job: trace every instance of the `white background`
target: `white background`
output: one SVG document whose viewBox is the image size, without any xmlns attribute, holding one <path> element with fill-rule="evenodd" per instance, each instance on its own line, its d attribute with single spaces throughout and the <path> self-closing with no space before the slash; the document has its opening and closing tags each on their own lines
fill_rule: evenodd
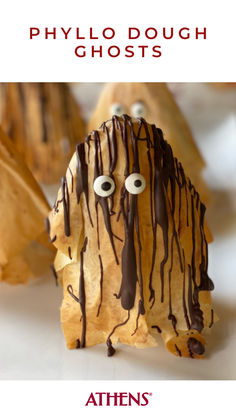
<svg viewBox="0 0 236 419">
<path fill-rule="evenodd" d="M 97 1 L 91 0 L 86 1 L 70 0 L 42 0 L 38 1 L 26 0 L 18 1 L 8 0 L 1 9 L 0 20 L 1 58 L 0 75 L 2 81 L 138 81 L 142 80 L 147 81 L 235 81 L 235 17 L 233 0 L 200 0 L 196 1 L 182 0 L 171 0 L 159 1 L 155 0 L 133 1 L 120 0 L 115 2 L 108 0 Z M 115 40 L 121 47 L 130 43 L 127 39 L 127 27 L 132 26 L 160 28 L 164 26 L 169 27 L 207 27 L 208 40 L 168 40 L 161 42 L 163 53 L 162 57 L 158 58 L 135 59 L 131 58 L 107 59 L 91 59 L 77 58 L 74 54 L 74 49 L 81 41 L 56 39 L 46 40 L 39 37 L 34 40 L 29 40 L 29 28 L 30 27 L 80 27 L 83 33 L 87 33 L 90 26 L 96 28 L 96 32 L 101 33 L 102 29 L 108 26 L 114 27 L 118 33 Z M 146 40 L 141 39 L 133 43 L 147 44 Z M 103 41 L 104 49 L 109 41 Z"/>
<path fill-rule="evenodd" d="M 100 0 L 83 2 L 67 0 L 15 1 L 9 0 L 1 6 L 0 21 L 1 60 L 0 67 L 0 81 L 185 81 L 235 81 L 235 20 L 234 1 L 180 1 L 125 1 L 115 2 Z M 180 418 L 190 417 L 227 415 L 228 408 L 234 415 L 235 382 L 193 381 L 186 382 L 150 381 L 146 383 L 142 381 L 122 382 L 67 381 L 59 382 L 0 382 L 0 415 L 5 418 L 71 417 L 82 415 L 86 417 L 95 413 L 99 418 L 99 411 L 83 408 L 84 401 L 91 391 L 147 391 L 152 391 L 153 398 L 148 409 L 153 409 L 157 415 Z M 46 279 L 39 283 L 32 283 L 23 291 L 16 288 L 10 294 L 4 286 L 1 291 L 2 300 L 1 306 L 8 321 L 1 317 L 1 361 L 2 379 L 23 378 L 14 374 L 23 358 L 28 363 L 27 378 L 43 380 L 45 364 L 51 368 L 53 378 L 75 378 L 73 371 L 79 367 L 75 352 L 66 352 L 62 342 L 57 310 L 60 302 L 60 290 L 55 291 L 52 284 L 49 288 Z M 122 38 L 128 26 L 181 26 L 196 27 L 207 26 L 208 41 L 168 41 L 168 45 L 162 42 L 163 55 L 160 59 L 130 60 L 80 60 L 73 55 L 73 49 L 77 42 L 61 41 L 28 41 L 28 27 L 39 26 L 69 26 L 85 28 L 92 26 L 99 29 L 109 26 L 118 28 Z M 128 374 L 137 364 L 137 374 L 152 372 L 155 381 L 155 370 L 161 371 L 163 378 L 170 378 L 161 350 L 159 360 L 153 369 L 154 354 L 148 354 L 144 363 L 142 353 L 123 349 L 125 354 L 122 361 L 120 351 L 105 370 L 100 362 L 103 349 L 97 347 L 95 359 L 81 351 L 82 356 L 81 371 L 85 374 L 89 371 L 91 376 L 95 366 L 102 372 L 105 379 L 118 372 L 122 362 Z M 226 355 L 216 365 L 212 376 L 204 375 L 204 366 L 213 359 L 206 360 L 183 378 L 188 379 L 218 378 L 218 368 L 225 372 L 224 378 L 234 378 L 235 361 Z M 215 328 L 217 336 L 223 338 L 223 346 L 215 353 L 224 352 L 224 346 L 228 341 L 234 349 L 235 340 L 230 337 L 236 322 L 230 323 L 235 309 L 233 301 L 226 299 L 223 312 L 228 301 L 226 324 L 224 329 Z M 177 364 L 174 357 L 168 367 L 171 374 L 181 375 L 187 360 Z M 128 409 L 124 408 L 104 408 L 101 412 L 103 417 L 116 417 Z M 57 354 L 49 348 L 55 337 L 58 345 Z M 137 417 L 143 416 L 144 408 L 133 408 Z M 9 342 L 4 342 L 3 337 L 9 324 L 13 325 L 8 330 Z M 60 377 L 53 377 L 53 371 L 60 366 Z M 28 301 L 27 294 L 31 295 L 32 289 L 36 296 L 35 300 Z M 24 321 L 31 322 L 30 330 L 24 328 Z M 31 342 L 26 351 L 25 342 L 28 338 Z M 37 364 L 38 376 L 32 374 Z M 218 247 L 218 258 L 223 250 Z M 41 343 L 42 333 L 46 339 Z M 42 297 L 47 289 L 47 298 Z M 49 305 L 50 297 L 54 302 Z"/>
<path fill-rule="evenodd" d="M 38 419 L 45 418 L 89 418 L 93 417 L 107 419 L 125 417 L 132 415 L 137 418 L 146 417 L 173 418 L 180 419 L 187 418 L 196 419 L 210 417 L 218 418 L 227 417 L 233 417 L 234 413 L 232 400 L 234 389 L 234 383 L 230 382 L 178 382 L 138 382 L 92 382 L 88 384 L 76 381 L 62 382 L 52 382 L 20 383 L 21 387 L 16 383 L 5 383 L 1 390 L 1 409 L 5 411 L 4 418 L 8 419 L 13 417 Z M 145 407 L 104 407 L 84 406 L 91 391 L 128 392 L 132 390 L 134 394 L 139 391 L 152 392 L 149 405 Z"/>
</svg>

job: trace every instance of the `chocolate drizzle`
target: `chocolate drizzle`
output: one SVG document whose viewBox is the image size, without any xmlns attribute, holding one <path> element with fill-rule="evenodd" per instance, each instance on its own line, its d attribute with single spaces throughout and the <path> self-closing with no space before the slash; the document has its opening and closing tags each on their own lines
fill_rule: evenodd
<svg viewBox="0 0 236 419">
<path fill-rule="evenodd" d="M 201 355 L 205 352 L 205 349 L 202 343 L 196 339 L 192 337 L 190 338 L 189 338 L 187 343 L 190 354 L 194 354 Z"/>
<path fill-rule="evenodd" d="M 74 189 L 74 183 L 73 174 L 69 166 L 68 167 L 71 177 L 71 193 L 73 193 Z"/>
<path fill-rule="evenodd" d="M 215 310 L 211 309 L 211 321 L 209 325 L 209 329 L 210 328 L 213 326 L 214 322 L 214 311 Z"/>
<path fill-rule="evenodd" d="M 141 259 L 142 249 L 140 237 L 138 210 L 138 196 L 131 194 L 130 195 L 124 186 L 121 191 L 120 202 L 120 211 L 122 215 L 124 226 L 125 240 L 122 252 L 122 281 L 118 298 L 121 297 L 121 304 L 124 309 L 129 310 L 134 306 L 136 291 L 136 283 L 139 282 L 140 290 L 140 297 L 138 313 L 136 323 L 136 328 L 133 334 L 135 333 L 138 327 L 138 321 L 140 314 L 144 315 L 145 313 L 143 290 L 142 264 Z M 150 138 L 145 120 L 139 120 L 139 131 L 136 137 L 131 119 L 127 115 L 123 115 L 122 119 L 123 123 L 123 128 L 119 125 L 120 130 L 125 153 L 126 162 L 124 175 L 126 178 L 129 174 L 130 166 L 129 150 L 127 132 L 127 124 L 130 131 L 131 148 L 133 157 L 132 173 L 140 173 L 138 146 L 138 140 L 145 140 L 149 148 L 150 144 Z M 136 230 L 138 249 L 138 265 L 139 277 L 138 279 L 136 254 L 134 240 L 134 226 Z M 143 125 L 145 128 L 146 138 L 142 139 L 140 137 L 140 132 Z"/>
<path fill-rule="evenodd" d="M 102 303 L 103 293 L 103 268 L 102 259 L 99 253 L 100 274 L 100 301 L 97 312 L 97 317 L 99 316 Z"/>
<path fill-rule="evenodd" d="M 99 196 L 95 192 L 95 205 L 97 222 L 98 242 L 98 249 L 100 249 L 99 231 L 98 227 L 99 223 L 98 216 L 98 204 L 102 207 L 103 214 L 105 224 L 113 251 L 117 265 L 119 264 L 119 262 L 115 247 L 114 242 L 113 234 L 111 226 L 110 213 L 107 198 Z M 94 163 L 94 180 L 99 176 L 103 175 L 103 164 L 102 157 L 101 144 L 99 135 L 98 131 L 94 131 L 94 146 L 95 150 Z"/>
<path fill-rule="evenodd" d="M 137 195 L 130 195 L 129 211 L 127 211 L 127 207 L 128 193 L 124 187 L 121 193 L 120 206 L 124 224 L 125 232 L 125 241 L 122 252 L 122 281 L 120 290 L 119 295 L 121 298 L 121 303 L 123 308 L 127 310 L 131 309 L 134 305 L 136 290 L 136 282 L 138 281 L 137 270 L 136 255 L 134 241 L 134 226 L 137 204 Z M 126 199 L 126 205 L 124 204 Z"/>
<path fill-rule="evenodd" d="M 164 155 L 163 148 L 165 144 L 163 139 L 161 130 L 159 130 L 152 124 L 153 139 L 154 143 L 154 216 L 153 239 L 153 254 L 152 265 L 149 282 L 150 296 L 149 301 L 153 300 L 153 304 L 155 300 L 154 290 L 152 288 L 152 279 L 153 271 L 155 263 L 156 251 L 156 240 L 157 224 L 159 224 L 162 229 L 163 236 L 164 250 L 164 257 L 161 263 L 160 269 L 161 283 L 161 302 L 165 301 L 164 300 L 164 266 L 168 259 L 168 214 L 167 210 L 166 197 L 165 195 L 168 183 L 168 177 L 166 164 L 164 159 Z M 161 166 L 161 162 L 163 162 L 163 167 Z"/>
<path fill-rule="evenodd" d="M 80 300 L 79 299 L 74 293 L 72 285 L 68 285 L 67 288 L 68 293 L 69 293 L 74 300 L 79 303 L 80 303 Z"/>
<path fill-rule="evenodd" d="M 76 147 L 77 166 L 76 171 L 76 192 L 78 204 L 82 193 L 84 193 L 90 222 L 93 227 L 89 205 L 88 165 L 90 161 L 91 143 L 94 147 L 94 180 L 104 174 L 103 159 L 103 153 L 107 147 L 109 176 L 115 181 L 114 174 L 117 165 L 118 155 L 118 134 L 121 139 L 124 152 L 124 179 L 132 173 L 140 173 L 139 150 L 139 142 L 145 142 L 146 148 L 147 161 L 149 168 L 149 186 L 150 217 L 152 229 L 152 250 L 149 273 L 149 301 L 152 308 L 157 298 L 162 304 L 168 297 L 169 309 L 168 318 L 171 322 L 176 336 L 178 336 L 177 321 L 174 304 L 172 300 L 175 250 L 178 256 L 179 268 L 183 275 L 183 284 L 182 295 L 183 313 L 188 329 L 197 329 L 200 333 L 204 326 L 203 315 L 199 302 L 199 292 L 203 290 L 213 290 L 213 284 L 207 274 L 208 262 L 207 243 L 204 232 L 204 223 L 205 207 L 200 201 L 199 195 L 189 180 L 185 175 L 181 164 L 174 158 L 170 145 L 164 140 L 162 131 L 153 125 L 149 126 L 142 118 L 138 120 L 139 127 L 137 133 L 134 129 L 132 119 L 126 115 L 119 117 L 114 116 L 109 124 L 103 123 L 101 128 L 105 138 L 105 144 L 101 143 L 99 131 L 95 131 L 87 137 L 86 142 L 88 149 L 87 157 L 85 153 L 85 144 L 81 144 Z M 115 351 L 111 342 L 111 337 L 116 328 L 127 323 L 130 315 L 130 310 L 134 307 L 136 295 L 136 288 L 138 283 L 140 291 L 136 321 L 136 327 L 132 335 L 136 334 L 140 315 L 145 315 L 145 306 L 143 286 L 144 281 L 142 267 L 143 251 L 140 230 L 140 215 L 138 211 L 139 196 L 128 192 L 123 184 L 120 194 L 120 207 L 113 219 L 116 223 L 122 218 L 124 229 L 124 237 L 121 258 L 121 272 L 122 276 L 119 293 L 114 295 L 121 300 L 121 305 L 124 310 L 128 310 L 128 318 L 114 327 L 107 340 L 108 356 L 113 355 Z M 101 208 L 105 226 L 117 266 L 119 261 L 115 245 L 114 238 L 122 240 L 113 233 L 112 228 L 111 217 L 115 214 L 113 210 L 114 196 L 102 197 L 95 193 L 95 206 L 97 230 L 97 239 L 98 251 L 101 246 L 99 234 L 99 208 Z M 68 285 L 68 293 L 81 305 L 83 328 L 80 346 L 85 346 L 86 323 L 84 278 L 83 269 L 83 255 L 86 249 L 87 239 L 81 252 L 81 262 L 79 298 L 74 295 L 72 287 Z M 162 259 L 160 263 L 160 295 L 155 296 L 157 292 L 153 284 L 153 277 L 158 252 L 157 243 L 158 225 L 161 229 L 164 250 Z M 70 224 L 69 220 L 70 206 L 67 183 L 64 177 L 62 183 L 62 199 L 64 211 L 64 217 L 65 235 L 70 235 Z M 184 250 L 180 239 L 182 232 L 186 228 L 191 233 L 192 245 L 190 262 L 185 260 L 187 254 Z M 101 310 L 103 295 L 103 266 L 101 254 L 99 252 L 100 276 L 100 301 L 97 312 L 97 318 Z M 200 264 L 198 264 L 196 236 L 200 228 L 201 243 L 200 256 Z M 190 355 L 193 356 L 195 347 L 191 340 L 188 346 Z M 183 216 L 183 207 L 186 206 L 186 220 Z M 162 332 L 158 326 L 152 326 L 160 333 Z M 181 350 L 176 346 L 176 350 L 181 357 Z M 170 257 L 170 264 L 169 271 L 166 266 Z M 198 286 L 197 279 L 200 275 L 200 282 Z M 70 258 L 70 251 L 68 247 L 68 253 Z"/>
<path fill-rule="evenodd" d="M 50 240 L 50 232 L 51 228 L 49 219 L 47 218 L 49 217 L 45 218 L 45 225 L 46 231 L 49 237 Z"/>
<path fill-rule="evenodd" d="M 62 198 L 64 214 L 64 231 L 66 236 L 69 237 L 70 235 L 70 201 L 68 187 L 66 177 L 63 177 L 61 183 Z"/>
<path fill-rule="evenodd" d="M 143 281 L 141 256 L 142 252 L 142 248 L 140 236 L 139 225 L 138 211 L 136 211 L 136 215 L 135 219 L 136 229 L 137 238 L 138 246 L 138 259 L 139 265 L 138 263 L 139 271 L 139 279 L 140 291 L 140 295 L 139 308 L 138 315 L 142 314 L 143 316 L 145 313 L 144 301 L 143 288 Z"/>
<path fill-rule="evenodd" d="M 185 263 L 185 254 L 183 249 L 182 248 L 183 256 L 184 269 L 183 276 L 183 294 L 182 298 L 183 302 L 183 309 L 185 320 L 186 320 L 187 328 L 190 329 L 190 324 L 188 316 L 187 308 L 186 303 L 185 290 L 186 276 L 185 272 L 186 268 Z"/>
<path fill-rule="evenodd" d="M 198 299 L 198 291 L 196 287 L 195 290 L 195 294 L 192 290 L 192 281 L 193 283 L 192 276 L 192 269 L 190 265 L 188 265 L 188 277 L 189 281 L 188 296 L 188 303 L 189 311 L 191 322 L 190 329 L 195 329 L 201 332 L 204 326 L 203 317 L 203 313 L 201 309 L 200 310 L 200 305 Z M 192 300 L 194 299 L 195 301 Z"/>
<path fill-rule="evenodd" d="M 107 339 L 107 356 L 110 357 L 114 355 L 116 351 L 112 345 L 111 339 Z"/>
<path fill-rule="evenodd" d="M 73 287 L 70 285 L 67 286 L 67 290 L 68 292 L 75 301 L 80 304 L 82 316 L 82 326 L 81 343 L 79 339 L 77 339 L 76 343 L 77 341 L 76 348 L 80 347 L 84 348 L 86 345 L 86 297 L 85 293 L 84 274 L 84 254 L 86 251 L 88 240 L 86 236 L 80 255 L 80 269 L 79 290 L 79 297 L 76 296 L 73 291 Z M 78 347 L 78 342 L 80 342 L 79 346 Z"/>
<path fill-rule="evenodd" d="M 176 336 L 178 336 L 178 333 L 176 328 L 177 322 L 177 320 L 175 316 L 172 311 L 172 304 L 171 287 L 171 275 L 173 267 L 173 245 L 174 235 L 172 236 L 171 245 L 171 265 L 169 271 L 169 312 L 168 319 L 171 320 L 173 328 L 175 332 Z"/>
<path fill-rule="evenodd" d="M 84 254 L 86 251 L 88 240 L 86 236 L 83 247 L 80 254 L 80 271 L 79 290 L 79 296 L 81 309 L 82 315 L 82 321 L 83 325 L 82 326 L 81 345 L 82 348 L 86 346 L 86 311 L 85 307 L 86 301 L 85 291 L 84 278 L 83 261 L 84 263 Z"/>
<path fill-rule="evenodd" d="M 114 137 L 115 123 L 120 132 L 125 153 L 125 167 L 124 176 L 127 177 L 132 172 L 140 172 L 138 148 L 138 141 L 146 141 L 150 180 L 150 202 L 151 220 L 153 232 L 153 243 L 152 260 L 149 279 L 150 300 L 152 308 L 155 301 L 155 292 L 152 285 L 152 280 L 157 250 L 157 224 L 162 228 L 164 251 L 164 256 L 160 266 L 161 291 L 160 300 L 164 303 L 164 283 L 164 268 L 169 256 L 169 217 L 168 212 L 169 210 L 172 222 L 171 244 L 170 249 L 171 265 L 168 276 L 169 306 L 169 317 L 177 336 L 177 320 L 172 310 L 171 291 L 174 244 L 175 243 L 179 258 L 180 269 L 183 274 L 183 307 L 187 328 L 195 328 L 201 332 L 203 325 L 203 317 L 198 298 L 199 291 L 203 289 L 213 289 L 207 274 L 207 244 L 204 233 L 203 224 L 204 215 L 203 206 L 200 202 L 199 196 L 190 181 L 186 179 L 182 166 L 174 157 L 170 146 L 163 138 L 162 131 L 151 125 L 153 144 L 150 138 L 149 129 L 145 121 L 140 118 L 138 134 L 135 135 L 131 119 L 125 114 L 119 119 L 113 116 L 112 123 L 112 135 L 115 148 L 110 146 L 109 131 L 104 123 L 103 129 L 107 136 L 110 166 L 109 172 L 111 175 L 115 166 L 114 161 L 114 156 L 118 140 Z M 139 231 L 138 208 L 138 196 L 129 194 L 123 186 L 121 191 L 120 202 L 120 209 L 117 220 L 122 213 L 125 235 L 125 240 L 122 252 L 122 281 L 119 294 L 115 296 L 121 299 L 122 307 L 127 310 L 131 309 L 134 305 L 136 290 L 136 283 L 139 282 L 141 298 L 136 323 L 135 333 L 137 329 L 139 316 L 145 313 L 143 295 L 143 284 L 141 260 L 142 249 Z M 192 228 L 192 239 L 193 243 L 191 265 L 190 267 L 185 266 L 184 252 L 180 245 L 182 198 L 182 189 L 185 193 L 187 212 L 186 223 L 189 227 L 189 207 L 188 192 L 190 192 Z M 195 244 L 195 221 L 194 206 L 201 211 L 200 224 L 202 242 L 201 285 L 197 287 L 196 279 Z M 189 281 L 188 299 L 189 313 L 191 320 L 190 324 L 185 298 L 185 272 L 187 268 L 191 279 L 191 285 Z M 103 174 L 98 169 L 101 156 L 101 149 L 100 140 L 97 139 L 96 156 L 97 163 L 96 175 Z M 136 228 L 136 233 L 138 249 L 137 255 L 134 243 L 134 228 Z M 176 208 L 176 185 L 178 189 L 178 208 Z M 130 165 L 131 159 L 129 153 L 131 147 L 133 164 L 131 170 Z M 178 224 L 176 228 L 175 214 L 178 210 Z M 145 132 L 145 138 L 141 138 L 142 126 Z M 153 166 L 150 152 L 153 148 Z M 169 185 L 171 193 L 169 198 L 167 191 Z M 194 288 L 192 291 L 192 280 Z"/>
<path fill-rule="evenodd" d="M 55 269 L 54 264 L 51 264 L 50 267 L 52 272 L 55 279 L 56 286 L 58 286 L 58 276 Z"/>
<path fill-rule="evenodd" d="M 145 309 L 143 303 L 143 302 L 140 298 L 138 308 L 138 312 L 136 320 L 136 326 L 132 334 L 130 335 L 132 336 L 137 332 L 138 328 L 138 323 L 140 315 L 143 314 L 141 315 L 145 314 Z"/>
<path fill-rule="evenodd" d="M 128 314 L 127 319 L 123 322 L 116 325 L 111 332 L 108 337 L 107 340 L 108 354 L 108 356 L 110 356 L 114 355 L 115 351 L 115 350 L 112 345 L 111 338 L 111 337 L 114 333 L 118 327 L 120 327 L 124 325 L 129 321 L 130 317 L 130 312 L 128 309 Z"/>
<path fill-rule="evenodd" d="M 71 260 L 72 260 L 71 248 L 72 247 L 68 246 L 68 255 Z"/>
<path fill-rule="evenodd" d="M 152 328 L 157 330 L 158 333 L 162 333 L 162 332 L 159 326 L 155 325 L 153 325 Z"/>
<path fill-rule="evenodd" d="M 205 204 L 200 203 L 200 220 L 199 218 L 200 223 L 199 228 L 200 226 L 201 240 L 201 263 L 199 267 L 200 269 L 200 283 L 199 288 L 198 286 L 199 291 L 204 291 L 202 290 L 210 291 L 214 290 L 214 285 L 212 281 L 209 277 L 207 273 L 208 267 L 208 247 L 206 239 L 204 233 L 204 217 L 206 209 L 204 205 Z M 204 253 L 204 247 L 205 249 L 205 256 Z"/>
<path fill-rule="evenodd" d="M 181 351 L 175 343 L 175 348 L 179 356 L 182 357 L 182 355 Z"/>
<path fill-rule="evenodd" d="M 88 183 L 88 166 L 86 162 L 85 153 L 85 145 L 86 144 L 82 143 L 76 146 L 76 156 L 77 160 L 76 173 L 76 191 L 77 201 L 79 204 L 81 195 L 83 193 L 85 194 L 86 204 L 90 222 L 93 227 L 93 224 L 90 212 L 89 204 Z"/>
</svg>

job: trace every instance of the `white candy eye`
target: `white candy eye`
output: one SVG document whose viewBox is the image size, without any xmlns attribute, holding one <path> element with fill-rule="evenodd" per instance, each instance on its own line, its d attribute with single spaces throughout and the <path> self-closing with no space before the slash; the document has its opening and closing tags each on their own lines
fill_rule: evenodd
<svg viewBox="0 0 236 419">
<path fill-rule="evenodd" d="M 147 110 L 145 104 L 141 101 L 137 101 L 139 102 L 135 102 L 131 107 L 131 115 L 136 118 L 145 117 L 147 112 Z"/>
<path fill-rule="evenodd" d="M 94 182 L 94 190 L 96 194 L 102 197 L 107 197 L 111 195 L 114 191 L 115 189 L 115 185 L 114 181 L 111 177 L 103 175 L 97 177 Z"/>
<path fill-rule="evenodd" d="M 116 116 L 120 116 L 125 113 L 125 109 L 124 109 L 123 105 L 122 105 L 119 103 L 113 103 L 110 108 L 110 112 L 111 116 L 116 115 Z"/>
<path fill-rule="evenodd" d="M 137 173 L 133 173 L 127 177 L 125 181 L 125 186 L 128 192 L 132 194 L 139 194 L 143 192 L 146 186 L 146 181 L 144 177 L 141 174 Z"/>
</svg>

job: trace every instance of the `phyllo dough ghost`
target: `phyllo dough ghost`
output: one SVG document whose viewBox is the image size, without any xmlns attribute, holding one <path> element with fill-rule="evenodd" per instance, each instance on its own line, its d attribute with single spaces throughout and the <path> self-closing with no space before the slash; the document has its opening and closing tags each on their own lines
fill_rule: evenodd
<svg viewBox="0 0 236 419">
<path fill-rule="evenodd" d="M 67 167 L 75 146 L 79 141 L 84 139 L 85 131 L 85 126 L 81 116 L 79 107 L 74 98 L 68 85 L 64 83 L 2 83 L 0 86 L 0 121 L 3 129 L 9 136 L 13 140 L 16 147 L 23 156 L 28 166 L 38 181 L 45 183 L 59 182 Z"/>
<path fill-rule="evenodd" d="M 192 183 L 185 175 L 182 165 L 173 155 L 171 147 L 163 138 L 162 131 L 154 125 L 148 125 L 143 118 L 135 120 L 125 114 L 103 123 L 100 129 L 89 134 L 85 142 L 77 146 L 59 191 L 57 199 L 49 218 L 51 239 L 58 250 L 55 262 L 55 268 L 63 285 L 64 295 L 61 311 L 62 326 L 68 348 L 88 347 L 106 341 L 109 355 L 113 355 L 117 341 L 143 348 L 157 345 L 156 335 L 160 333 L 168 350 L 178 356 L 202 358 L 205 350 L 204 329 L 211 327 L 216 317 L 212 309 L 210 292 L 213 288 L 213 284 L 207 273 L 208 261 L 208 240 L 204 222 L 205 207 Z"/>
<path fill-rule="evenodd" d="M 0 128 L 0 187 L 1 191 L 0 212 L 0 281 L 3 280 L 13 284 L 25 282 L 31 276 L 40 274 L 48 267 L 54 256 L 54 250 L 47 240 L 44 220 L 50 209 L 44 196 L 39 186 L 19 155 L 16 151 L 12 142 Z"/>
</svg>

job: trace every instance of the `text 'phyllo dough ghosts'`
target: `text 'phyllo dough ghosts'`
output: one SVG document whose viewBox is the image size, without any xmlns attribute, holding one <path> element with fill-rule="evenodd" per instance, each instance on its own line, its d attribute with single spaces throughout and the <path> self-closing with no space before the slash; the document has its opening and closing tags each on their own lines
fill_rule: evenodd
<svg viewBox="0 0 236 419">
<path fill-rule="evenodd" d="M 61 312 L 62 326 L 68 348 L 87 347 L 104 342 L 108 345 L 108 356 L 116 352 L 113 346 L 118 341 L 141 348 L 157 346 L 156 335 L 161 335 L 168 350 L 178 356 L 202 358 L 205 350 L 205 339 L 202 333 L 204 329 L 211 327 L 216 318 L 212 308 L 210 292 L 214 286 L 207 274 L 208 260 L 208 239 L 204 221 L 205 207 L 190 180 L 186 177 L 182 166 L 173 155 L 170 145 L 163 138 L 162 131 L 144 120 L 122 115 L 103 123 L 100 129 L 89 134 L 85 142 L 78 145 L 64 178 L 55 204 L 49 218 L 51 239 L 58 250 L 54 265 L 65 291 Z"/>
</svg>

